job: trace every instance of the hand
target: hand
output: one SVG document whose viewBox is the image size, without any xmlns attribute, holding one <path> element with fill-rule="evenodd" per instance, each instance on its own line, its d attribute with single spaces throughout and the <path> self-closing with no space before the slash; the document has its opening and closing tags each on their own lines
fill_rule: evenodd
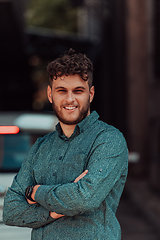
<svg viewBox="0 0 160 240">
<path fill-rule="evenodd" d="M 88 172 L 88 170 L 86 170 L 74 180 L 74 183 L 76 183 L 85 176 Z"/>
<path fill-rule="evenodd" d="M 36 204 L 37 202 L 30 201 L 30 200 L 26 198 L 27 202 L 32 205 L 32 204 Z"/>
<path fill-rule="evenodd" d="M 34 201 L 36 199 L 34 198 L 35 196 L 35 194 L 40 185 L 35 185 L 32 192 L 31 197 Z M 29 204 L 34 204 L 38 202 L 34 202 L 28 199 L 26 199 Z"/>
<path fill-rule="evenodd" d="M 40 186 L 41 185 L 35 185 L 32 192 L 31 196 L 34 201 L 35 199 L 35 194 L 37 190 Z"/>
<path fill-rule="evenodd" d="M 55 212 L 50 212 L 50 216 L 55 219 L 57 219 L 64 216 L 66 215 L 58 214 Z"/>
</svg>

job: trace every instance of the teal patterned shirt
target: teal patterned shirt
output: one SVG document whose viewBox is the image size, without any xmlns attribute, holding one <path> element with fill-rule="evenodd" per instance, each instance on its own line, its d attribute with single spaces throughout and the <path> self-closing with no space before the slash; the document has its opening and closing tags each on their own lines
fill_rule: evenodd
<svg viewBox="0 0 160 240">
<path fill-rule="evenodd" d="M 121 132 L 115 128 L 99 120 L 98 114 L 94 111 L 76 126 L 73 134 L 68 138 L 62 134 L 60 124 L 58 124 L 55 131 L 38 139 L 32 147 L 22 165 L 21 169 L 14 179 L 11 187 L 9 188 L 4 201 L 4 207 L 3 218 L 6 225 L 25 227 L 33 228 L 31 235 L 31 240 L 93 240 L 121 240 L 121 229 L 118 221 L 116 217 L 116 212 L 126 179 L 128 166 L 128 152 L 126 142 Z M 36 204 L 29 205 L 25 198 L 25 190 L 28 186 L 37 184 L 41 185 L 38 189 L 35 195 Z M 49 212 L 54 212 L 65 215 L 65 216 L 58 219 L 54 219 L 50 217 Z M 76 183 L 73 181 L 87 168 L 88 174 Z"/>
</svg>

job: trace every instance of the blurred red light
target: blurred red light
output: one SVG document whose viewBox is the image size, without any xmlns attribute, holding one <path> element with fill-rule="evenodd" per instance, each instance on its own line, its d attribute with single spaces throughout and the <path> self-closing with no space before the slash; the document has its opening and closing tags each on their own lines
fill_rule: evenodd
<svg viewBox="0 0 160 240">
<path fill-rule="evenodd" d="M 19 127 L 15 126 L 0 126 L 0 134 L 16 134 L 20 131 Z"/>
</svg>

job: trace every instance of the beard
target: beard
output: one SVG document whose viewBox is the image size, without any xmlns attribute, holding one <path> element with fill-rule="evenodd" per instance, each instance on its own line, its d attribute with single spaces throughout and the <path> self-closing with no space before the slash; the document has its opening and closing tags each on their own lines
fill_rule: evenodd
<svg viewBox="0 0 160 240">
<path fill-rule="evenodd" d="M 63 124 L 70 125 L 75 125 L 77 124 L 85 118 L 86 118 L 89 112 L 90 108 L 90 99 L 88 99 L 87 104 L 80 110 L 79 114 L 76 119 L 72 120 L 73 119 L 66 119 L 61 112 L 61 111 L 58 110 L 58 108 L 55 104 L 52 98 L 52 107 L 55 114 L 61 123 L 62 122 Z M 77 107 L 79 107 L 78 105 Z"/>
</svg>

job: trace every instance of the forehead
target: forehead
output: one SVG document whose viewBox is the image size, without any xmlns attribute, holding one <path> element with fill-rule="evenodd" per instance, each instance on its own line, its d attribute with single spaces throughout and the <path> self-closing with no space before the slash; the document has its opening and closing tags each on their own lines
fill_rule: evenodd
<svg viewBox="0 0 160 240">
<path fill-rule="evenodd" d="M 52 87 L 55 88 L 59 87 L 70 88 L 74 88 L 82 86 L 84 88 L 89 88 L 88 81 L 85 81 L 77 74 L 73 75 L 69 75 L 69 76 L 64 75 L 60 77 L 59 77 L 55 80 L 53 80 L 53 82 Z"/>
</svg>

